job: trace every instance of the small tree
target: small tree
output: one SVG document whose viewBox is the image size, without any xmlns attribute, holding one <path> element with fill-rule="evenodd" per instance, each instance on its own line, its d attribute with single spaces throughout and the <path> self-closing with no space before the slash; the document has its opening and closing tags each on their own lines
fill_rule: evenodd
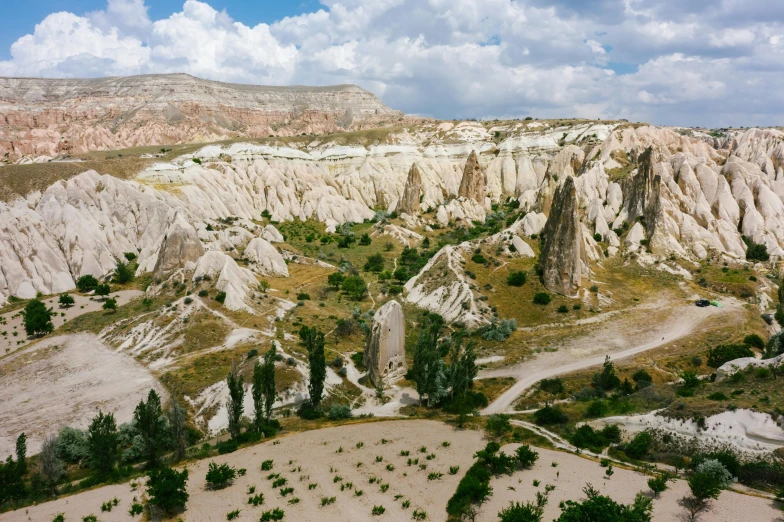
<svg viewBox="0 0 784 522">
<path fill-rule="evenodd" d="M 581 502 L 568 500 L 561 505 L 562 512 L 556 522 L 610 521 L 651 522 L 652 500 L 641 493 L 637 494 L 632 505 L 620 505 L 609 497 L 602 495 L 589 484 L 583 490 L 587 498 Z"/>
<path fill-rule="evenodd" d="M 59 303 L 60 307 L 65 308 L 69 308 L 75 304 L 75 300 L 74 299 L 70 294 L 66 293 L 65 294 L 61 294 L 59 298 Z"/>
<path fill-rule="evenodd" d="M 602 372 L 593 375 L 593 384 L 594 388 L 609 391 L 618 388 L 621 383 L 620 378 L 616 375 L 613 362 L 611 360 L 609 355 L 607 355 L 603 364 Z"/>
<path fill-rule="evenodd" d="M 120 284 L 124 284 L 129 282 L 134 279 L 134 272 L 131 267 L 130 264 L 122 261 L 118 261 L 114 271 L 113 278 L 114 282 Z"/>
<path fill-rule="evenodd" d="M 509 416 L 504 414 L 493 414 L 488 417 L 485 426 L 486 430 L 496 437 L 500 437 L 505 433 L 510 432 L 512 429 L 510 422 Z"/>
<path fill-rule="evenodd" d="M 346 292 L 350 297 L 358 301 L 361 301 L 367 293 L 367 285 L 364 279 L 360 276 L 350 276 L 345 278 L 342 284 L 342 290 Z"/>
<path fill-rule="evenodd" d="M 58 456 L 56 444 L 56 437 L 50 434 L 44 438 L 39 456 L 39 471 L 49 489 L 50 493 L 54 493 L 56 489 L 56 485 L 64 475 L 65 471 L 63 463 Z"/>
<path fill-rule="evenodd" d="M 507 278 L 507 285 L 515 287 L 520 287 L 524 285 L 527 280 L 527 276 L 526 272 L 522 271 L 515 271 L 511 272 Z"/>
<path fill-rule="evenodd" d="M 23 317 L 24 326 L 26 333 L 30 336 L 39 336 L 51 333 L 54 329 L 52 321 L 52 309 L 48 309 L 44 303 L 37 299 L 32 299 L 21 313 Z"/>
<path fill-rule="evenodd" d="M 435 405 L 447 395 L 444 364 L 439 353 L 438 344 L 440 333 L 444 325 L 444 320 L 437 314 L 428 314 L 422 323 L 414 353 L 412 373 L 417 386 L 417 391 L 420 398 L 420 403 L 424 403 L 426 395 L 428 406 Z"/>
<path fill-rule="evenodd" d="M 88 429 L 88 443 L 90 458 L 93 466 L 101 476 L 106 476 L 112 471 L 117 460 L 117 454 L 118 434 L 116 422 L 112 413 L 104 415 L 100 410 L 98 415 L 94 417 Z"/>
<path fill-rule="evenodd" d="M 311 406 L 317 410 L 321 403 L 326 375 L 326 362 L 324 348 L 325 342 L 324 335 L 321 331 L 315 328 L 308 328 L 300 334 L 304 333 L 304 342 L 308 352 L 310 379 L 309 378 L 308 388 Z"/>
<path fill-rule="evenodd" d="M 17 461 L 17 472 L 21 475 L 25 475 L 27 472 L 27 463 L 26 459 L 27 445 L 27 438 L 24 432 L 17 437 L 15 446 Z"/>
<path fill-rule="evenodd" d="M 341 272 L 337 271 L 330 274 L 327 279 L 329 285 L 333 287 L 335 290 L 339 290 L 345 278 Z"/>
<path fill-rule="evenodd" d="M 238 366 L 233 361 L 231 370 L 227 376 L 227 383 L 229 391 L 229 398 L 226 405 L 229 419 L 229 431 L 233 440 L 237 440 L 240 434 L 240 423 L 244 408 L 243 402 L 244 398 L 244 386 L 243 379 L 239 372 Z"/>
<path fill-rule="evenodd" d="M 237 470 L 226 463 L 223 463 L 219 465 L 214 462 L 210 462 L 208 465 L 208 471 L 205 478 L 208 486 L 211 489 L 222 489 L 229 485 L 237 476 Z"/>
<path fill-rule="evenodd" d="M 709 499 L 718 499 L 722 488 L 721 480 L 709 473 L 695 472 L 687 481 L 692 494 L 692 497 L 686 497 L 682 500 L 682 504 L 686 509 L 689 515 L 690 520 L 696 520 L 697 516 L 708 508 Z"/>
<path fill-rule="evenodd" d="M 264 357 L 264 363 L 262 369 L 262 376 L 261 387 L 262 397 L 261 404 L 265 421 L 269 422 L 276 397 L 275 368 L 275 361 L 277 357 L 276 345 L 273 343 L 271 349 L 267 351 Z"/>
<path fill-rule="evenodd" d="M 408 270 L 404 267 L 399 267 L 394 271 L 393 276 L 396 280 L 401 282 L 401 283 L 406 281 L 409 279 L 409 275 Z"/>
<path fill-rule="evenodd" d="M 544 494 L 537 492 L 536 497 L 536 502 L 527 502 L 523 504 L 516 502 L 511 502 L 509 506 L 498 513 L 499 522 L 541 522 L 544 512 L 544 508 L 547 503 L 547 498 Z"/>
<path fill-rule="evenodd" d="M 103 297 L 108 296 L 110 293 L 110 286 L 107 284 L 100 284 L 95 287 L 95 292 L 94 290 L 95 295 Z"/>
<path fill-rule="evenodd" d="M 188 477 L 188 470 L 184 469 L 179 472 L 167 467 L 151 470 L 148 475 L 149 479 L 147 483 L 147 494 L 149 498 L 149 504 L 156 506 L 168 513 L 172 513 L 183 509 L 189 497 L 186 489 L 186 485 Z"/>
<path fill-rule="evenodd" d="M 532 467 L 534 463 L 538 460 L 539 455 L 536 451 L 531 449 L 529 445 L 523 445 L 518 447 L 515 452 L 518 465 L 523 468 L 528 468 Z"/>
<path fill-rule="evenodd" d="M 102 308 L 105 310 L 110 311 L 116 311 L 117 307 L 117 303 L 116 299 L 112 298 L 111 299 L 107 299 L 103 304 Z"/>
<path fill-rule="evenodd" d="M 649 487 L 657 498 L 663 491 L 667 490 L 667 483 L 670 477 L 666 474 L 661 474 L 651 478 L 647 482 Z"/>
<path fill-rule="evenodd" d="M 134 414 L 134 421 L 143 441 L 144 452 L 149 466 L 154 467 L 159 464 L 160 456 L 167 443 L 167 435 L 160 398 L 153 388 L 148 393 L 147 401 L 141 400 L 135 409 Z"/>
<path fill-rule="evenodd" d="M 86 293 L 93 290 L 97 287 L 98 283 L 97 279 L 91 275 L 84 275 L 79 278 L 76 283 L 76 286 L 79 292 Z"/>
<path fill-rule="evenodd" d="M 169 423 L 171 434 L 171 438 L 174 445 L 174 457 L 176 461 L 182 460 L 185 456 L 188 437 L 186 427 L 186 411 L 173 399 L 171 408 L 168 413 Z"/>
</svg>

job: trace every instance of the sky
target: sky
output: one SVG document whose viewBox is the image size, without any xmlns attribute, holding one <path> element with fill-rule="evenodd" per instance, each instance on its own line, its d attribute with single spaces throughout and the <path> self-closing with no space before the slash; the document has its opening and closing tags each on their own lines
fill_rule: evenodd
<svg viewBox="0 0 784 522">
<path fill-rule="evenodd" d="M 322 85 L 354 83 L 378 95 L 388 106 L 409 113 L 446 119 L 544 117 L 620 118 L 657 124 L 710 127 L 783 125 L 784 119 L 784 0 L 461 0 L 4 0 L 3 30 L 0 34 L 0 76 L 91 77 L 180 72 L 219 81 L 277 85 Z"/>
</svg>

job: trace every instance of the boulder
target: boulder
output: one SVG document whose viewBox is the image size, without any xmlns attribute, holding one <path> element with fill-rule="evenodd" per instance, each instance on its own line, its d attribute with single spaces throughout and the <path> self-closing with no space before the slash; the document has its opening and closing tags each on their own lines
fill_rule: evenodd
<svg viewBox="0 0 784 522">
<path fill-rule="evenodd" d="M 284 242 L 284 237 L 277 229 L 274 225 L 269 224 L 264 227 L 261 237 L 267 241 L 271 243 Z"/>
<path fill-rule="evenodd" d="M 390 300 L 375 313 L 372 328 L 367 341 L 363 359 L 363 363 L 367 369 L 370 380 L 377 386 L 383 386 L 385 382 L 390 383 L 406 374 L 407 370 L 405 355 L 405 320 L 401 304 L 394 300 Z"/>
<path fill-rule="evenodd" d="M 512 244 L 515 248 L 517 253 L 522 257 L 527 258 L 534 258 L 535 254 L 533 250 L 530 245 L 529 245 L 518 236 L 513 236 L 512 240 Z"/>
<path fill-rule="evenodd" d="M 485 173 L 479 164 L 476 152 L 472 150 L 466 162 L 459 189 L 458 196 L 473 200 L 481 205 L 485 205 L 485 199 L 487 190 Z"/>
<path fill-rule="evenodd" d="M 422 176 L 415 162 L 409 171 L 405 187 L 397 208 L 398 213 L 405 213 L 413 215 L 417 215 L 420 211 L 420 196 L 422 193 Z"/>
</svg>

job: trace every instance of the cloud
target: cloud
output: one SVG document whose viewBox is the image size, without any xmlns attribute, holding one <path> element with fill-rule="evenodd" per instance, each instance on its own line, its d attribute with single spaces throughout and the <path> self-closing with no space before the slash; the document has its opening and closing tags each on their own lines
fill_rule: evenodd
<svg viewBox="0 0 784 522">
<path fill-rule="evenodd" d="M 159 20 L 150 20 L 144 0 L 109 0 L 105 9 L 81 15 L 64 12 L 51 14 L 11 46 L 11 59 L 0 63 L 0 75 L 88 76 L 183 72 L 221 81 L 276 84 L 316 84 L 355 83 L 379 95 L 389 105 L 407 112 L 446 118 L 539 116 L 621 117 L 663 124 L 720 126 L 780 123 L 783 97 L 774 86 L 784 70 L 784 3 L 774 0 L 717 0 L 708 11 L 701 0 L 550 0 L 321 0 L 321 10 L 251 27 L 199 0 L 186 0 L 179 11 Z M 608 68 L 625 63 L 633 72 L 617 76 Z"/>
</svg>

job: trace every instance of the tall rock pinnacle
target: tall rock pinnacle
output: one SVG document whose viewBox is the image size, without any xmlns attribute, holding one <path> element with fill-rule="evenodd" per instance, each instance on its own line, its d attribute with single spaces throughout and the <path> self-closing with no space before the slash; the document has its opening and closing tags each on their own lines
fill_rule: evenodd
<svg viewBox="0 0 784 522">
<path fill-rule="evenodd" d="M 382 386 L 385 379 L 391 380 L 396 377 L 405 375 L 407 369 L 405 357 L 405 322 L 402 307 L 397 301 L 391 300 L 384 305 L 375 313 L 372 329 L 367 342 L 363 359 L 364 364 L 367 369 L 370 380 L 377 386 Z"/>
<path fill-rule="evenodd" d="M 458 196 L 472 199 L 484 206 L 486 194 L 486 184 L 485 173 L 479 164 L 476 152 L 472 151 L 467 160 L 460 186 Z"/>
<path fill-rule="evenodd" d="M 409 172 L 405 187 L 398 206 L 398 213 L 405 213 L 414 215 L 419 213 L 420 209 L 420 196 L 422 192 L 422 177 L 416 163 L 413 163 Z"/>
</svg>

